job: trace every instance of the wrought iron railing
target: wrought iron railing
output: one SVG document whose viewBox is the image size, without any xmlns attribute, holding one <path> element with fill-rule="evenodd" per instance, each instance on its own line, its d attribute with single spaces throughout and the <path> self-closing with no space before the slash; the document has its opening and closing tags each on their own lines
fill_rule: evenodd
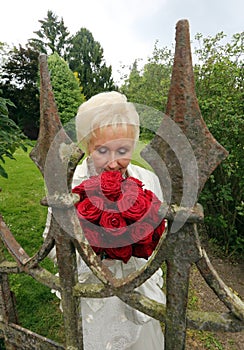
<svg viewBox="0 0 244 350">
<path fill-rule="evenodd" d="M 52 207 L 51 219 L 45 241 L 36 254 L 30 258 L 18 243 L 4 221 L 0 218 L 1 245 L 0 258 L 0 336 L 4 339 L 6 349 L 83 349 L 82 328 L 78 306 L 80 297 L 103 297 L 115 295 L 128 304 L 164 323 L 165 327 L 165 350 L 184 350 L 187 328 L 214 331 L 238 332 L 244 329 L 244 303 L 222 281 L 211 264 L 199 240 L 196 224 L 203 221 L 203 214 L 201 206 L 197 204 L 198 196 L 211 173 L 227 155 L 226 151 L 211 135 L 202 118 L 195 93 L 188 23 L 185 19 L 177 22 L 176 33 L 176 45 L 173 71 L 166 112 L 168 118 L 164 118 L 154 138 L 142 153 L 159 177 L 166 200 L 168 204 L 162 208 L 168 221 L 168 233 L 161 240 L 154 254 L 143 268 L 123 279 L 117 279 L 95 254 L 89 245 L 82 240 L 82 231 L 74 211 L 73 200 L 70 190 L 72 176 L 76 166 L 84 153 L 74 145 L 64 130 L 59 118 L 52 91 L 45 54 L 40 56 L 41 89 L 40 94 L 40 131 L 38 141 L 30 156 L 45 177 L 49 178 L 47 203 Z M 50 288 L 61 291 L 65 336 L 65 344 L 59 344 L 18 325 L 14 298 L 9 286 L 8 274 L 24 273 Z M 226 306 L 228 311 L 223 314 L 212 312 L 188 311 L 187 307 L 190 269 L 194 263 L 209 286 Z M 163 305 L 134 292 L 135 288 L 145 281 L 164 263 L 167 265 L 166 284 L 167 305 Z M 76 260 L 77 251 L 101 282 L 98 284 L 82 284 L 78 282 Z M 40 262 L 48 256 L 55 244 L 59 278 L 40 266 Z M 164 161 L 171 184 L 171 194 L 164 182 L 165 177 L 154 152 Z M 6 261 L 3 252 L 3 245 L 9 250 L 15 262 Z M 58 186 L 51 186 L 57 181 L 56 174 L 65 181 Z M 48 169 L 44 167 L 48 158 L 52 160 Z M 182 152 L 181 137 L 185 145 L 189 146 Z"/>
</svg>

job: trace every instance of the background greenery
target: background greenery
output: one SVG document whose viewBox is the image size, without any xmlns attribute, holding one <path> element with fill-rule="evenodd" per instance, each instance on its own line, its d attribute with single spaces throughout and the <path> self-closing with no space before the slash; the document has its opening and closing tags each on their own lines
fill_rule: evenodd
<svg viewBox="0 0 244 350">
<path fill-rule="evenodd" d="M 196 62 L 194 66 L 196 92 L 203 118 L 212 134 L 229 152 L 228 158 L 219 165 L 206 184 L 199 200 L 204 207 L 205 219 L 205 227 L 208 237 L 219 246 L 225 255 L 243 257 L 244 251 L 244 237 L 243 233 L 244 221 L 244 91 L 243 57 L 244 49 L 244 32 L 233 36 L 230 42 L 226 42 L 225 33 L 219 33 L 214 37 L 203 38 L 201 34 L 196 35 L 195 41 L 196 49 L 192 52 Z M 157 110 L 164 112 L 166 108 L 167 94 L 170 84 L 170 75 L 173 59 L 173 52 L 168 48 L 159 48 L 156 42 L 152 55 L 144 66 L 139 69 L 137 60 L 132 66 L 130 72 L 120 90 L 127 96 L 130 101 L 155 108 Z M 149 130 L 155 130 L 160 122 L 149 113 L 145 121 Z M 152 133 L 144 129 L 141 137 L 150 137 Z"/>
<path fill-rule="evenodd" d="M 139 107 L 143 124 L 141 134 L 142 140 L 149 140 L 161 122 L 158 111 L 165 112 L 170 83 L 174 52 L 171 48 L 160 48 L 156 40 L 151 56 L 142 65 L 139 58 L 128 68 L 129 73 L 122 74 L 122 86 L 116 87 L 113 82 L 111 67 L 107 67 L 103 58 L 103 49 L 99 42 L 95 41 L 92 34 L 86 28 L 82 28 L 74 35 L 70 34 L 62 19 L 58 18 L 53 12 L 48 11 L 47 17 L 39 21 L 41 29 L 35 32 L 36 38 L 31 38 L 25 46 L 8 48 L 7 44 L 0 43 L 0 75 L 2 79 L 0 84 L 2 101 L 7 99 L 15 104 L 8 104 L 9 111 L 8 130 L 0 129 L 0 133 L 5 135 L 2 139 L 6 141 L 6 134 L 13 140 L 13 135 L 18 135 L 12 120 L 29 139 L 37 139 L 39 120 L 39 83 L 38 60 L 39 52 L 48 54 L 48 64 L 55 97 L 62 123 L 66 123 L 75 116 L 78 105 L 91 96 L 101 91 L 119 90 Z M 243 163 L 244 139 L 243 72 L 244 32 L 235 34 L 228 42 L 223 32 L 213 37 L 204 38 L 200 33 L 192 41 L 196 92 L 203 117 L 212 134 L 229 152 L 229 156 L 214 172 L 206 184 L 200 198 L 205 212 L 205 228 L 209 238 L 220 246 L 226 256 L 243 255 L 244 251 L 243 225 L 244 221 L 244 171 Z M 0 141 L 1 148 L 8 147 L 8 156 L 13 155 L 14 147 Z M 0 161 L 4 162 L 4 154 L 1 149 Z M 73 134 L 73 127 L 70 122 L 68 131 Z M 4 175 L 4 165 L 2 164 L 0 170 Z M 152 107 L 150 114 L 148 107 Z"/>
<path fill-rule="evenodd" d="M 40 52 L 48 54 L 48 63 L 55 97 L 62 122 L 66 123 L 75 116 L 78 105 L 95 94 L 102 91 L 118 90 L 125 94 L 129 100 L 141 106 L 144 123 L 141 133 L 143 141 L 149 141 L 161 121 L 146 113 L 147 109 L 142 107 L 152 107 L 156 111 L 165 112 L 170 82 L 174 51 L 169 47 L 160 48 L 156 40 L 152 54 L 142 66 L 139 58 L 126 68 L 130 73 L 122 73 L 122 86 L 115 86 L 112 77 L 112 66 L 107 67 L 103 57 L 103 50 L 101 45 L 86 28 L 82 28 L 74 35 L 70 34 L 62 19 L 58 18 L 54 13 L 48 10 L 47 17 L 40 21 L 40 30 L 34 32 L 36 38 L 31 38 L 25 46 L 9 47 L 7 43 L 0 43 L 0 186 L 3 190 L 0 194 L 0 211 L 16 237 L 30 255 L 40 246 L 45 222 L 46 208 L 40 206 L 39 201 L 44 194 L 43 182 L 38 170 L 24 151 L 15 150 L 20 146 L 25 150 L 31 140 L 37 140 L 39 125 L 39 69 L 38 58 Z M 204 38 L 201 34 L 197 34 L 192 43 L 196 92 L 203 117 L 212 134 L 229 152 L 229 156 L 213 173 L 206 184 L 199 200 L 204 207 L 205 217 L 205 228 L 208 239 L 217 244 L 224 255 L 243 258 L 244 252 L 244 169 L 244 108 L 243 71 L 244 33 L 236 33 L 229 41 L 222 32 L 213 37 Z M 58 301 L 44 286 L 39 290 L 32 280 L 27 277 L 12 276 L 13 287 L 20 305 L 19 314 L 23 325 L 35 327 L 36 331 L 59 337 L 61 316 L 58 309 Z M 58 323 L 50 328 L 41 309 L 44 299 L 47 303 L 51 313 L 59 315 L 52 320 Z M 39 305 L 34 313 L 29 309 L 32 304 L 26 300 L 35 300 Z M 53 264 L 46 260 L 47 267 L 53 270 Z M 27 315 L 21 314 L 25 307 L 30 311 Z M 23 286 L 27 287 L 25 292 L 20 292 Z"/>
<path fill-rule="evenodd" d="M 15 152 L 15 160 L 6 159 L 6 169 L 9 175 L 8 180 L 0 176 L 0 186 L 1 190 L 0 197 L 0 203 L 1 213 L 5 221 L 17 240 L 28 254 L 31 256 L 36 252 L 43 242 L 42 233 L 45 226 L 47 208 L 40 205 L 40 200 L 44 197 L 45 193 L 42 175 L 28 155 L 30 148 L 28 148 L 28 153 L 20 149 Z M 20 324 L 24 327 L 28 328 L 38 333 L 49 337 L 54 340 L 62 339 L 62 315 L 59 309 L 59 302 L 55 295 L 51 293 L 50 289 L 40 284 L 30 277 L 24 274 L 19 274 L 10 276 L 11 287 L 16 297 L 17 310 Z M 42 266 L 54 273 L 55 269 L 53 262 L 46 258 Z"/>
<path fill-rule="evenodd" d="M 70 119 L 74 118 L 79 106 L 85 101 L 85 97 L 80 86 L 80 82 L 77 76 L 70 70 L 66 61 L 62 58 L 55 52 L 48 57 L 48 68 L 50 73 L 50 77 L 55 100 L 58 108 L 59 112 L 60 119 L 63 125 L 64 125 L 70 121 Z"/>
<path fill-rule="evenodd" d="M 2 164 L 0 164 L 0 176 L 7 178 L 9 174 L 5 170 L 4 166 L 6 158 L 14 159 L 13 155 L 17 148 L 21 147 L 22 149 L 27 150 L 26 145 L 27 141 L 25 136 L 18 127 L 13 120 L 9 118 L 8 113 L 8 106 L 13 106 L 13 103 L 9 100 L 5 99 L 0 96 L 0 160 Z"/>
</svg>

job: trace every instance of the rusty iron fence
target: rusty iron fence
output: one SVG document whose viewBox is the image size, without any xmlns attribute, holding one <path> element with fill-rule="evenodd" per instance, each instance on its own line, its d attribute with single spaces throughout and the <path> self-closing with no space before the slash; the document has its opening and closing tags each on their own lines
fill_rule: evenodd
<svg viewBox="0 0 244 350">
<path fill-rule="evenodd" d="M 89 245 L 82 240 L 82 232 L 74 211 L 73 200 L 70 190 L 72 178 L 76 166 L 84 153 L 74 144 L 64 130 L 59 118 L 52 91 L 45 54 L 40 56 L 41 87 L 40 92 L 40 131 L 37 143 L 31 153 L 31 157 L 43 175 L 53 178 L 48 189 L 48 203 L 52 208 L 52 215 L 46 238 L 43 244 L 34 256 L 30 257 L 19 244 L 1 217 L 0 222 L 1 243 L 0 256 L 0 337 L 4 339 L 6 349 L 83 349 L 81 316 L 78 307 L 80 297 L 103 297 L 115 295 L 128 304 L 164 323 L 165 327 L 165 350 L 179 350 L 185 348 L 186 329 L 196 329 L 206 331 L 238 332 L 244 329 L 244 302 L 232 292 L 218 276 L 201 245 L 198 235 L 197 224 L 203 222 L 204 218 L 202 208 L 197 202 L 200 193 L 211 173 L 227 155 L 226 150 L 216 141 L 207 128 L 201 114 L 195 92 L 189 33 L 189 25 L 187 20 L 180 20 L 176 27 L 176 43 L 173 70 L 166 111 L 167 118 L 163 120 L 154 138 L 142 153 L 144 157 L 159 176 L 165 197 L 169 201 L 165 213 L 169 228 L 166 237 L 162 238 L 153 256 L 141 270 L 122 279 L 117 279 L 95 254 Z M 8 275 L 25 273 L 44 285 L 61 292 L 62 297 L 63 317 L 65 336 L 65 344 L 59 344 L 53 341 L 22 327 L 18 324 L 14 296 L 10 289 Z M 197 267 L 206 282 L 228 309 L 222 314 L 213 312 L 191 311 L 187 309 L 190 270 L 193 265 Z M 166 278 L 166 306 L 158 303 L 134 292 L 135 288 L 148 279 L 165 261 L 167 267 Z M 172 129 L 169 120 L 175 123 L 187 139 L 193 152 L 195 163 L 185 161 L 183 170 L 176 150 L 170 143 Z M 98 278 L 101 283 L 85 285 L 78 282 L 76 260 L 76 250 Z M 42 268 L 40 264 L 48 255 L 55 245 L 59 277 Z M 154 152 L 165 162 L 171 183 L 171 193 L 167 193 L 169 187 L 164 184 L 164 175 Z M 187 195 L 192 186 L 197 188 L 193 206 Z M 52 186 L 62 173 L 64 181 L 59 186 L 60 191 Z M 5 245 L 15 261 L 7 261 L 3 252 Z M 53 166 L 45 170 L 47 157 L 53 160 Z M 56 217 L 63 218 L 61 223 Z M 67 235 L 67 228 L 72 233 Z"/>
</svg>

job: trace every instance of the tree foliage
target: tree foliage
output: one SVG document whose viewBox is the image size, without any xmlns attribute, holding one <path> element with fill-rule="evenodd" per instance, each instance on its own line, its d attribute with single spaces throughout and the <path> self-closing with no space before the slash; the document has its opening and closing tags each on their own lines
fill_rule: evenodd
<svg viewBox="0 0 244 350">
<path fill-rule="evenodd" d="M 36 39 L 36 38 L 29 39 L 29 45 L 40 52 L 49 55 L 57 52 L 60 57 L 66 58 L 67 52 L 69 45 L 69 36 L 70 34 L 67 28 L 64 24 L 63 17 L 59 20 L 57 15 L 55 15 L 52 11 L 48 10 L 47 17 L 42 20 L 38 20 L 41 25 L 40 30 L 33 32 L 40 38 Z"/>
<path fill-rule="evenodd" d="M 30 139 L 34 139 L 37 138 L 40 113 L 39 112 L 39 96 L 38 81 L 39 77 L 38 72 L 38 61 L 39 53 L 29 47 L 24 48 L 19 44 L 19 48 L 15 47 L 8 52 L 8 57 L 4 62 L 2 66 L 1 81 L 0 85 L 3 92 L 2 94 L 4 98 L 11 100 L 15 106 L 9 105 L 9 117 L 15 121 L 15 122 Z"/>
<path fill-rule="evenodd" d="M 9 55 L 10 48 L 8 44 L 1 42 L 0 43 L 0 77 L 2 77 L 3 73 L 3 66 L 8 59 Z"/>
<path fill-rule="evenodd" d="M 115 89 L 114 83 L 112 77 L 112 66 L 107 67 L 103 55 L 103 50 L 99 42 L 94 40 L 94 38 L 91 32 L 85 28 L 81 28 L 72 38 L 69 52 L 68 57 L 69 66 L 73 72 L 77 72 L 84 94 L 87 99 L 96 94 L 103 91 L 110 91 Z"/>
<path fill-rule="evenodd" d="M 160 49 L 158 46 L 158 41 L 156 41 L 153 52 L 151 57 L 149 57 L 145 65 L 140 69 L 138 69 L 139 62 L 137 59 L 132 65 L 129 76 L 125 81 L 120 90 L 127 96 L 130 101 L 135 102 L 149 106 L 164 112 L 166 106 L 167 98 L 170 82 L 173 60 L 173 54 L 171 50 L 165 47 Z"/>
<path fill-rule="evenodd" d="M 20 147 L 24 150 L 27 151 L 26 144 L 26 139 L 24 135 L 19 128 L 14 122 L 13 120 L 8 117 L 8 106 L 13 106 L 12 102 L 0 96 L 0 159 L 2 166 L 0 163 L 0 176 L 6 177 L 7 179 L 8 175 L 4 168 L 5 156 L 11 159 L 15 159 L 13 155 L 17 148 Z"/>
<path fill-rule="evenodd" d="M 145 127 L 141 128 L 141 134 L 142 138 L 150 138 L 160 125 L 162 118 L 162 113 L 158 113 L 158 111 L 164 112 L 165 110 L 170 82 L 173 60 L 173 54 L 171 50 L 165 47 L 160 49 L 158 46 L 158 42 L 156 41 L 152 55 L 142 68 L 138 69 L 139 63 L 137 59 L 132 66 L 129 75 L 119 90 L 124 93 L 130 101 L 136 103 L 136 107 L 139 113 L 141 122 Z"/>
<path fill-rule="evenodd" d="M 244 222 L 244 162 L 243 158 L 244 146 L 244 97 L 243 84 L 244 80 L 243 69 L 243 47 L 244 33 L 234 35 L 230 43 L 222 43 L 225 36 L 223 33 L 218 33 L 214 38 L 203 38 L 201 34 L 195 36 L 199 42 L 199 48 L 195 50 L 199 63 L 195 65 L 196 89 L 199 102 L 202 114 L 211 132 L 214 136 L 229 152 L 229 156 L 225 161 L 221 163 L 212 175 L 206 185 L 201 196 L 201 200 L 205 209 L 205 220 L 207 227 L 209 236 L 221 245 L 224 249 L 226 253 L 230 254 L 235 252 L 244 253 L 244 238 L 242 234 Z"/>
<path fill-rule="evenodd" d="M 83 94 L 88 98 L 97 93 L 103 91 L 109 91 L 115 89 L 112 76 L 112 68 L 106 66 L 103 55 L 103 50 L 99 42 L 95 41 L 91 33 L 83 27 L 75 36 L 71 37 L 67 28 L 64 24 L 63 18 L 59 19 L 52 11 L 47 11 L 47 17 L 39 21 L 41 25 L 40 30 L 36 31 L 37 39 L 30 39 L 28 43 L 25 47 L 21 46 L 6 50 L 4 44 L 0 42 L 0 72 L 1 80 L 0 87 L 3 91 L 3 97 L 12 100 L 16 108 L 9 106 L 9 115 L 30 139 L 36 139 L 38 135 L 40 114 L 39 109 L 39 54 L 44 52 L 48 56 L 56 53 L 66 61 L 76 77 Z M 69 97 L 65 99 L 66 103 L 70 98 L 70 103 L 74 103 L 73 99 L 77 90 L 73 94 L 69 93 Z M 60 98 L 59 104 L 59 108 L 63 111 L 62 103 Z M 64 79 L 59 75 L 59 80 L 64 83 Z M 56 86 L 56 99 L 58 100 L 57 94 L 58 86 Z M 68 111 L 66 106 L 66 115 L 68 119 Z M 62 85 L 65 89 L 69 86 L 67 82 L 66 87 Z M 84 96 L 80 93 L 83 102 Z M 77 103 L 72 108 L 77 108 Z M 68 110 L 72 111 L 71 105 Z"/>
<path fill-rule="evenodd" d="M 48 67 L 50 74 L 51 82 L 60 117 L 61 121 L 64 124 L 71 120 L 70 119 L 75 117 L 79 105 L 85 101 L 84 95 L 83 95 L 79 86 L 79 82 L 73 73 L 69 68 L 67 63 L 56 53 L 48 57 Z"/>
<path fill-rule="evenodd" d="M 243 154 L 244 148 L 244 124 L 243 67 L 243 33 L 234 35 L 230 43 L 223 43 L 224 33 L 219 33 L 214 37 L 203 38 L 201 34 L 196 35 L 197 46 L 193 54 L 197 62 L 194 66 L 196 91 L 201 111 L 204 119 L 212 134 L 229 152 L 228 158 L 218 166 L 207 182 L 199 200 L 204 205 L 206 229 L 209 237 L 218 243 L 224 250 L 226 254 L 244 253 L 244 239 L 242 234 L 244 223 L 244 176 L 243 172 L 244 166 Z M 170 50 L 158 48 L 156 43 L 152 57 L 147 62 L 139 71 L 136 61 L 130 69 L 130 73 L 121 89 L 127 96 L 130 101 L 153 107 L 158 110 L 165 111 L 166 104 L 170 81 L 173 57 Z M 147 125 L 150 130 L 156 130 L 160 122 L 150 112 L 147 117 Z"/>
<path fill-rule="evenodd" d="M 50 9 L 47 14 L 47 17 L 38 21 L 41 25 L 41 29 L 34 32 L 38 37 L 38 39 L 30 39 L 29 44 L 36 49 L 49 55 L 57 52 L 59 56 L 64 58 L 69 64 L 70 68 L 73 72 L 77 72 L 83 92 L 87 99 L 96 94 L 102 91 L 111 91 L 115 88 L 112 76 L 112 66 L 107 67 L 103 55 L 103 50 L 99 42 L 94 40 L 92 33 L 85 28 L 81 28 L 76 34 L 71 36 L 67 28 L 64 24 L 63 18 L 59 19 Z"/>
</svg>

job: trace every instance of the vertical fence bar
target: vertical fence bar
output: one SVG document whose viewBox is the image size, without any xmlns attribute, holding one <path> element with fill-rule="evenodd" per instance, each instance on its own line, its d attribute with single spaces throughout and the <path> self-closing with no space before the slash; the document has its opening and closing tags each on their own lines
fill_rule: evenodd
<svg viewBox="0 0 244 350">
<path fill-rule="evenodd" d="M 78 298 L 73 296 L 73 288 L 77 281 L 77 277 L 76 254 L 75 249 L 70 239 L 64 231 L 60 227 L 60 234 L 57 235 L 56 246 L 57 260 L 58 264 L 61 288 L 62 304 L 61 302 L 63 313 L 64 324 L 66 343 L 66 348 L 74 350 L 83 350 L 83 342 L 82 331 L 78 329 L 80 324 L 79 320 L 80 314 L 79 302 Z"/>
<path fill-rule="evenodd" d="M 200 259 L 201 252 L 196 228 L 193 223 L 185 223 L 183 227 L 177 232 L 169 232 L 168 235 L 166 244 L 168 249 L 166 262 L 167 264 L 167 276 L 166 281 L 167 295 L 165 333 L 165 350 L 182 350 L 185 348 L 187 307 L 189 283 L 190 269 L 193 263 Z"/>
</svg>

